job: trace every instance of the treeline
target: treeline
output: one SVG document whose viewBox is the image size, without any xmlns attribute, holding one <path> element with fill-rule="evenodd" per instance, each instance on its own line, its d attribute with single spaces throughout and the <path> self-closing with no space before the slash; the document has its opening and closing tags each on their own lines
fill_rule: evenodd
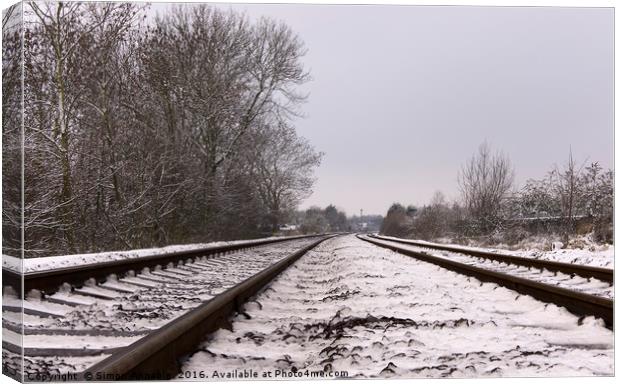
<svg viewBox="0 0 620 384">
<path fill-rule="evenodd" d="M 292 122 L 304 97 L 297 88 L 310 78 L 301 61 L 305 51 L 303 43 L 287 25 L 265 18 L 252 23 L 245 15 L 205 5 L 180 6 L 153 21 L 147 18 L 146 7 L 137 3 L 24 2 L 23 74 L 24 78 L 24 227 L 26 256 L 34 256 L 153 246 L 185 242 L 255 237 L 276 231 L 285 215 L 295 209 L 300 200 L 312 192 L 313 170 L 322 158 L 307 141 L 296 134 Z M 3 74 L 4 203 L 3 220 L 4 252 L 11 254 L 19 250 L 20 194 L 20 139 L 21 77 L 19 32 L 3 29 Z"/>
<path fill-rule="evenodd" d="M 329 205 L 324 209 L 315 206 L 311 207 L 304 211 L 298 212 L 295 220 L 298 224 L 299 230 L 302 233 L 315 233 L 338 232 L 347 232 L 352 230 L 352 227 L 345 213 L 339 210 L 333 205 Z"/>
<path fill-rule="evenodd" d="M 555 166 L 540 180 L 530 179 L 519 190 L 514 187 L 514 171 L 507 156 L 498 152 L 493 153 L 487 144 L 483 144 L 461 169 L 458 176 L 461 195 L 459 200 L 449 203 L 441 192 L 436 192 L 430 203 L 421 207 L 406 206 L 396 203 L 390 207 L 381 228 L 381 233 L 394 236 L 427 239 L 449 238 L 454 240 L 470 238 L 477 238 L 492 242 L 516 243 L 533 234 L 555 234 L 566 244 L 574 233 L 592 233 L 597 242 L 613 242 L 613 170 L 603 169 L 598 162 L 578 163 L 570 153 L 567 162 L 562 166 Z"/>
<path fill-rule="evenodd" d="M 342 211 L 331 204 L 324 209 L 317 206 L 313 206 L 303 211 L 299 211 L 289 219 L 294 225 L 295 231 L 302 234 L 315 233 L 338 232 L 378 232 L 384 217 L 380 215 L 370 215 L 358 216 L 354 215 L 349 217 Z"/>
</svg>

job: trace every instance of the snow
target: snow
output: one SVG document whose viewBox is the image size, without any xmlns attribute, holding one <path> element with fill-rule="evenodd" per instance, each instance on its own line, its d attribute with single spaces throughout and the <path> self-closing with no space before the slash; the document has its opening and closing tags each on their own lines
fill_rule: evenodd
<svg viewBox="0 0 620 384">
<path fill-rule="evenodd" d="M 442 243 L 436 243 L 420 240 L 405 239 L 388 236 L 378 236 L 381 238 L 387 239 L 410 240 L 420 243 L 426 243 L 432 245 L 438 245 L 454 247 L 455 249 L 484 251 L 513 256 L 525 257 L 543 260 L 585 265 L 597 267 L 614 268 L 614 245 L 602 245 L 596 246 L 592 245 L 589 249 L 557 249 L 549 251 L 543 251 L 538 243 L 533 243 L 526 249 L 507 250 L 503 249 L 485 248 Z"/>
<path fill-rule="evenodd" d="M 121 294 L 107 289 L 96 286 L 94 287 L 85 286 L 80 288 L 76 288 L 75 291 L 77 293 L 91 295 L 95 297 L 99 297 L 105 299 L 114 299 L 120 296 Z"/>
<path fill-rule="evenodd" d="M 54 314 L 52 318 L 25 314 L 23 320 L 30 332 L 24 336 L 25 346 L 33 348 L 58 348 L 97 349 L 122 347 L 138 339 L 153 329 L 157 329 L 218 294 L 315 241 L 313 237 L 255 247 L 211 258 L 201 258 L 199 262 L 189 262 L 171 269 L 174 273 L 164 271 L 143 271 L 128 277 L 119 278 L 111 274 L 104 283 L 97 285 L 91 280 L 82 288 L 73 292 L 67 284 L 48 298 L 74 304 L 67 305 L 51 302 L 39 292 L 31 291 L 23 302 L 5 289 L 3 300 L 5 305 L 33 310 L 38 314 Z M 59 364 L 69 372 L 77 371 L 69 362 L 72 358 L 64 360 L 46 356 L 30 356 L 28 365 L 33 372 L 48 374 L 50 369 L 60 369 L 53 365 Z M 4 316 L 6 341 L 15 343 L 19 334 L 12 330 L 21 325 L 21 313 Z M 109 297 L 105 299 L 76 294 L 77 291 Z M 19 363 L 11 353 L 5 350 L 3 354 L 10 360 Z M 100 355 L 87 361 L 95 363 L 106 356 Z M 111 288 L 130 288 L 130 292 L 115 291 Z M 137 282 L 149 286 L 141 287 L 124 283 Z M 166 274 L 170 276 L 165 279 L 154 274 Z M 122 331 L 122 336 L 109 336 Z M 5 314 L 10 313 L 5 307 Z M 84 362 L 75 366 L 83 366 Z"/>
<path fill-rule="evenodd" d="M 23 348 L 52 349 L 61 349 L 65 348 L 72 349 L 107 349 L 123 347 L 128 345 L 138 340 L 142 336 L 127 336 L 123 337 L 115 336 L 91 336 L 47 335 L 26 335 L 22 338 L 21 334 L 3 328 L 2 332 L 3 340 L 15 345 L 19 345 L 23 341 Z"/>
<path fill-rule="evenodd" d="M 613 299 L 614 295 L 614 286 L 608 283 L 594 278 L 587 278 L 579 276 L 573 276 L 559 272 L 556 273 L 545 269 L 541 270 L 536 268 L 531 268 L 493 260 L 478 258 L 461 253 L 438 250 L 421 246 L 398 243 L 387 241 L 385 237 L 374 238 L 373 241 L 398 247 L 404 249 L 427 254 L 465 264 L 515 276 L 584 293 L 598 296 Z M 425 242 L 421 244 L 429 244 Z"/>
<path fill-rule="evenodd" d="M 23 269 L 22 260 L 21 258 L 7 255 L 2 255 L 2 259 L 3 267 L 9 270 L 20 273 Z"/>
<path fill-rule="evenodd" d="M 3 367 L 6 371 L 12 370 L 16 372 L 21 372 L 22 366 L 26 377 L 26 381 L 35 382 L 51 381 L 58 382 L 75 381 L 77 377 L 71 377 L 66 380 L 66 372 L 80 372 L 91 366 L 96 362 L 108 356 L 107 354 L 92 356 L 68 357 L 36 357 L 22 356 L 3 349 L 2 353 Z M 45 375 L 41 374 L 40 367 L 46 367 L 47 370 Z"/>
<path fill-rule="evenodd" d="M 53 299 L 77 305 L 92 305 L 96 303 L 95 299 L 90 297 L 79 295 L 71 294 L 63 292 L 57 292 L 49 296 Z"/>
<path fill-rule="evenodd" d="M 33 299 L 29 300 L 20 300 L 14 297 L 4 295 L 2 302 L 3 306 L 22 307 L 26 310 L 30 309 L 39 312 L 50 314 L 56 316 L 64 316 L 70 312 L 74 310 L 74 308 L 69 306 L 58 304 L 53 303 L 45 301 Z"/>
<path fill-rule="evenodd" d="M 578 318 L 564 308 L 541 302 L 492 283 L 485 283 L 347 236 L 328 240 L 307 254 L 283 273 L 244 307 L 250 318 L 240 315 L 233 319 L 232 330 L 219 330 L 201 345 L 202 349 L 187 358 L 182 367 L 182 372 L 205 371 L 207 380 L 214 379 L 213 370 L 223 373 L 252 369 L 260 375 L 278 370 L 305 379 L 304 373 L 322 372 L 343 373 L 349 377 L 406 378 L 540 376 L 581 376 L 614 375 L 613 332 L 605 328 L 601 319 L 586 318 L 579 326 Z"/>
<path fill-rule="evenodd" d="M 51 327 L 55 322 L 54 318 L 40 318 L 42 317 L 27 314 L 23 314 L 20 312 L 7 311 L 3 311 L 2 318 L 4 322 L 21 328 L 22 323 L 24 327 Z"/>
<path fill-rule="evenodd" d="M 149 280 L 144 279 L 137 277 L 125 277 L 121 279 L 122 282 L 126 282 L 128 283 L 138 285 L 136 286 L 150 287 L 152 288 L 157 286 L 157 283 L 154 282 Z"/>
<path fill-rule="evenodd" d="M 284 236 L 271 237 L 252 240 L 223 241 L 217 242 L 176 245 L 172 245 L 164 247 L 124 251 L 118 251 L 95 253 L 29 258 L 23 259 L 23 271 L 24 273 L 76 266 L 112 261 L 145 257 L 160 255 L 173 252 L 191 251 L 193 250 L 238 244 L 250 244 L 269 239 L 277 239 L 284 238 Z M 12 256 L 2 255 L 3 268 L 18 272 L 22 269 L 22 259 Z"/>
</svg>

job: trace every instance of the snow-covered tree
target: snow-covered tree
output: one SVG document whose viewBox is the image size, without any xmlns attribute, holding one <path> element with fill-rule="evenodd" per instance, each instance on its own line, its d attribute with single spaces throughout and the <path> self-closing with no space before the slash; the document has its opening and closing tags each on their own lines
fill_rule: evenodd
<svg viewBox="0 0 620 384">
<path fill-rule="evenodd" d="M 485 142 L 481 144 L 477 151 L 464 165 L 458 175 L 458 179 L 464 205 L 470 216 L 475 222 L 479 230 L 487 232 L 497 226 L 501 219 L 502 205 L 512 187 L 514 176 L 514 171 L 507 156 L 499 152 L 493 154 L 489 145 Z"/>
<path fill-rule="evenodd" d="M 283 210 L 295 205 L 312 184 L 311 171 L 319 161 L 310 145 L 294 133 L 292 122 L 304 97 L 296 89 L 309 78 L 301 60 L 306 51 L 299 37 L 286 25 L 267 18 L 252 22 L 243 14 L 206 5 L 182 5 L 155 20 L 145 19 L 147 5 L 124 3 L 24 2 L 26 18 L 24 46 L 25 152 L 25 227 L 27 255 L 96 251 L 101 249 L 144 247 L 179 242 L 256 236 L 262 233 L 261 223 L 270 220 L 261 193 L 264 189 L 255 169 L 261 158 L 278 158 L 277 170 L 288 176 L 279 186 Z M 262 147 L 266 153 L 256 152 L 249 137 L 266 125 L 285 128 L 278 134 L 265 135 Z M 20 194 L 7 194 L 7 207 L 20 205 Z M 11 76 L 3 77 L 3 89 L 10 94 Z M 3 230 L 19 233 L 19 226 L 7 224 Z M 2 60 L 5 70 L 11 64 Z"/>
</svg>

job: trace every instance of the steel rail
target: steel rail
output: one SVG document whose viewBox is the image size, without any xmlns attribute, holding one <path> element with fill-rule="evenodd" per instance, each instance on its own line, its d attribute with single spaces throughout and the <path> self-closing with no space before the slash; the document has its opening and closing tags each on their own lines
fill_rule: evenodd
<svg viewBox="0 0 620 384">
<path fill-rule="evenodd" d="M 220 328 L 229 326 L 229 316 L 236 312 L 240 312 L 241 305 L 249 298 L 257 293 L 274 278 L 310 250 L 322 242 L 337 235 L 328 235 L 318 240 L 206 302 L 141 339 L 78 374 L 77 381 L 147 380 L 161 380 L 174 378 L 178 374 L 180 367 L 179 358 L 195 351 L 198 344 L 209 334 Z"/>
<path fill-rule="evenodd" d="M 484 282 L 491 282 L 530 296 L 542 301 L 562 306 L 578 316 L 595 316 L 603 319 L 607 328 L 613 329 L 613 300 L 570 290 L 514 276 L 477 267 L 440 257 L 433 256 L 427 253 L 403 248 L 397 245 L 389 244 L 377 239 L 358 235 L 359 239 L 370 243 L 441 267 L 458 273 L 473 277 Z"/>
<path fill-rule="evenodd" d="M 448 245 L 422 242 L 413 240 L 390 238 L 382 236 L 372 235 L 370 236 L 381 240 L 446 251 L 460 253 L 476 257 L 508 263 L 527 267 L 542 268 L 555 272 L 560 272 L 568 274 L 594 278 L 613 284 L 614 276 L 614 270 L 612 269 L 551 261 L 516 256 L 504 254 L 499 254 L 487 251 L 479 250 L 471 250 Z"/>
<path fill-rule="evenodd" d="M 2 269 L 3 286 L 11 286 L 19 295 L 22 291 L 22 280 L 25 294 L 34 288 L 48 294 L 53 293 L 65 282 L 78 287 L 82 286 L 86 280 L 93 278 L 100 282 L 104 281 L 110 274 L 120 275 L 132 270 L 138 272 L 144 268 L 152 268 L 158 265 L 164 267 L 168 264 L 199 257 L 231 252 L 259 246 L 305 238 L 310 238 L 324 235 L 304 235 L 273 239 L 267 239 L 220 246 L 208 247 L 197 249 L 173 252 L 157 255 L 102 262 L 33 272 L 19 273 L 6 268 Z"/>
</svg>

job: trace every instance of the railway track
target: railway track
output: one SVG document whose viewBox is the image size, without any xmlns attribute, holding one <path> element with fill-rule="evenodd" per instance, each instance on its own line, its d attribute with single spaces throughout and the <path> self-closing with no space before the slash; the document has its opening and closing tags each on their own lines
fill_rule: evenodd
<svg viewBox="0 0 620 384">
<path fill-rule="evenodd" d="M 575 272 L 570 275 L 559 272 L 557 268 L 565 268 L 559 263 L 521 258 L 516 261 L 514 257 L 498 259 L 493 257 L 498 255 L 478 254 L 468 255 L 460 248 L 458 254 L 432 254 L 424 242 L 422 246 L 404 240 L 400 241 L 377 237 L 357 236 L 362 240 L 381 247 L 463 274 L 476 278 L 484 282 L 492 282 L 540 300 L 562 306 L 579 316 L 595 316 L 603 319 L 608 328 L 613 329 L 613 288 L 609 282 L 597 281 L 593 278 L 579 278 Z M 549 262 L 556 270 L 552 273 L 544 272 Z M 580 267 L 567 265 L 571 271 L 580 271 Z M 587 272 L 592 268 L 585 268 Z"/>
<path fill-rule="evenodd" d="M 482 250 L 468 249 L 456 246 L 404 239 L 374 235 L 369 235 L 373 238 L 431 249 L 463 254 L 477 258 L 533 268 L 545 269 L 554 272 L 560 272 L 569 275 L 576 275 L 588 278 L 594 278 L 607 283 L 613 283 L 613 269 L 597 267 L 568 263 L 557 262 L 517 256 L 500 253 L 496 253 Z"/>
<path fill-rule="evenodd" d="M 613 375 L 613 332 L 603 326 L 601 320 L 587 317 L 578 325 L 578 318 L 562 307 L 546 303 L 494 284 L 482 284 L 469 277 L 405 255 L 362 241 L 351 235 L 330 239 L 310 251 L 270 283 L 268 287 L 249 300 L 244 307 L 245 315 L 239 314 L 231 318 L 231 328 L 215 332 L 183 360 L 178 378 L 195 379 L 223 379 L 224 375 L 246 370 L 255 373 L 254 378 L 307 380 L 313 378 L 412 378 L 525 376 L 529 377 Z"/>
<path fill-rule="evenodd" d="M 512 375 L 548 375 L 552 373 L 606 375 L 613 371 L 613 333 L 588 316 L 578 325 L 577 318 L 560 306 L 548 305 L 509 289 L 472 282 L 468 277 L 429 264 L 427 259 L 396 254 L 380 239 L 321 236 L 254 246 L 235 253 L 179 260 L 174 264 L 152 268 L 75 286 L 67 285 L 50 293 L 29 294 L 24 302 L 24 371 L 30 381 L 65 380 L 93 381 L 131 379 L 223 379 L 212 372 L 237 375 L 237 369 L 276 373 L 275 378 L 394 377 L 454 377 Z M 7 373 L 10 363 L 20 364 L 19 350 L 9 347 L 20 329 L 20 314 L 13 315 L 5 306 L 3 320 L 3 370 Z"/>
<path fill-rule="evenodd" d="M 34 289 L 41 291 L 48 294 L 56 291 L 65 283 L 75 286 L 81 286 L 87 281 L 94 278 L 96 282 L 104 282 L 111 274 L 123 274 L 129 271 L 140 271 L 146 268 L 164 267 L 170 264 L 174 264 L 195 258 L 210 257 L 240 251 L 254 247 L 299 239 L 316 237 L 316 235 L 300 236 L 272 239 L 257 240 L 228 245 L 201 248 L 197 249 L 173 252 L 145 257 L 123 259 L 119 260 L 46 270 L 27 272 L 21 274 L 6 268 L 2 268 L 4 286 L 10 286 L 19 294 L 23 288 L 26 293 Z"/>
<path fill-rule="evenodd" d="M 22 366 L 20 353 L 24 352 L 23 371 L 27 380 L 44 381 L 56 378 L 84 380 L 105 380 L 127 378 L 170 378 L 177 368 L 175 364 L 179 354 L 192 348 L 208 333 L 227 324 L 228 315 L 239 309 L 245 298 L 253 294 L 302 255 L 328 237 L 324 235 L 270 240 L 126 260 L 49 271 L 28 273 L 24 283 L 26 299 L 19 300 L 19 285 L 6 281 L 15 288 L 5 290 L 3 301 L 3 372 L 18 379 Z M 22 337 L 22 305 L 24 313 Z"/>
</svg>

